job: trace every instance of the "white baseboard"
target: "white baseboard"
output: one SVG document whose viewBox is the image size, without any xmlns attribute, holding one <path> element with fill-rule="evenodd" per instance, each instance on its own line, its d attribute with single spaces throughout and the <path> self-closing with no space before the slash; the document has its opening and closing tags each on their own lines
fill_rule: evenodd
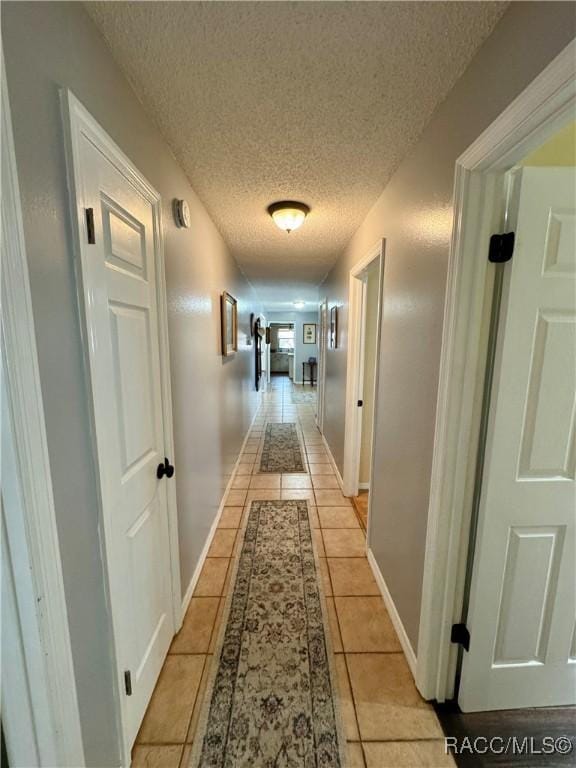
<svg viewBox="0 0 576 768">
<path fill-rule="evenodd" d="M 183 621 L 191 600 L 210 547 L 219 523 L 223 508 L 223 502 L 230 484 L 232 480 L 230 480 L 208 535 L 204 546 L 195 569 L 185 593 L 182 602 L 181 614 Z"/>
<path fill-rule="evenodd" d="M 334 470 L 336 477 L 341 489 L 342 489 L 343 485 L 343 481 L 339 469 L 333 456 L 329 445 L 323 433 L 321 433 L 323 444 L 326 449 L 330 462 Z"/>
<path fill-rule="evenodd" d="M 370 483 L 368 482 L 364 483 L 359 483 L 358 486 L 359 490 L 369 490 L 370 488 Z"/>
<path fill-rule="evenodd" d="M 181 615 L 183 620 L 191 600 L 211 545 L 213 539 L 219 524 L 225 505 L 225 501 L 236 475 L 239 462 L 256 419 L 261 407 L 261 402 L 255 412 L 249 427 L 246 433 L 230 478 L 221 499 L 219 507 L 207 537 L 197 564 L 186 591 L 182 600 Z"/>
<path fill-rule="evenodd" d="M 392 623 L 397 634 L 409 667 L 414 679 L 416 676 L 417 658 L 396 608 L 383 576 L 372 551 L 369 547 L 367 553 L 367 558 L 370 565 Z"/>
</svg>

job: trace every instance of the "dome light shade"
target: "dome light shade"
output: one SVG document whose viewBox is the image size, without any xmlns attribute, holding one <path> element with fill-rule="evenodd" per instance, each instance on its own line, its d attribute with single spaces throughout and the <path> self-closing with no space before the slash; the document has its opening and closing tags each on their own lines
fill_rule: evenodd
<svg viewBox="0 0 576 768">
<path fill-rule="evenodd" d="M 303 224 L 306 217 L 310 210 L 309 206 L 303 203 L 295 201 L 282 201 L 271 204 L 268 208 L 268 212 L 278 227 L 288 233 L 298 228 Z"/>
</svg>

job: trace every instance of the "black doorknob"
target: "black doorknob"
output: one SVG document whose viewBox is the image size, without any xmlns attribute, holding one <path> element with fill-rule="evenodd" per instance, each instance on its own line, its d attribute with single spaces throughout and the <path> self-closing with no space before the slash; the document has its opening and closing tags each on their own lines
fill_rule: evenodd
<svg viewBox="0 0 576 768">
<path fill-rule="evenodd" d="M 174 466 L 170 464 L 169 460 L 165 457 L 164 462 L 158 465 L 157 470 L 157 478 L 160 479 L 165 476 L 168 478 L 172 478 L 174 474 L 175 470 Z"/>
</svg>

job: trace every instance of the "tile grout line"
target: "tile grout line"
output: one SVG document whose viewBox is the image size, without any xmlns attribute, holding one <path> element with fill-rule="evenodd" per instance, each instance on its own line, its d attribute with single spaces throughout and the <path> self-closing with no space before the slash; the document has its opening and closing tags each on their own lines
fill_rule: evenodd
<svg viewBox="0 0 576 768">
<path fill-rule="evenodd" d="M 311 472 L 310 471 L 310 454 L 308 450 L 314 443 L 307 444 L 305 433 L 301 422 L 302 418 L 301 414 L 297 412 L 294 416 L 297 426 L 300 430 L 304 452 L 304 460 L 306 467 L 305 471 L 303 475 L 308 477 L 310 483 L 313 488 L 307 489 L 284 489 L 283 484 L 283 475 L 292 473 L 280 473 L 280 501 L 281 499 L 283 490 L 310 490 L 310 498 L 305 499 L 308 503 L 309 509 L 313 504 L 317 515 L 319 506 L 317 503 L 316 495 Z M 318 530 L 324 551 L 324 555 L 323 559 L 328 573 L 328 583 L 335 610 L 338 629 L 341 636 L 341 622 L 336 608 L 335 597 L 347 597 L 347 595 L 334 595 L 334 586 L 326 555 L 325 546 L 324 530 L 357 530 L 357 528 L 350 529 L 344 528 L 332 528 L 328 526 L 322 526 L 319 521 L 319 527 L 312 530 Z M 367 764 L 365 754 L 360 736 L 360 731 L 357 711 L 348 666 L 346 659 L 346 653 L 343 646 L 342 652 L 334 655 L 343 655 L 344 659 L 346 674 L 351 695 L 352 704 L 354 708 L 354 714 L 359 737 L 358 741 L 353 740 L 348 743 L 360 743 L 362 754 L 362 758 L 365 766 Z M 283 387 L 282 408 L 282 423 L 289 423 L 284 420 L 289 416 L 286 409 L 287 398 L 288 392 L 287 387 Z M 248 501 L 249 488 L 247 490 L 242 507 L 242 520 L 250 507 L 252 500 Z M 264 414 L 264 418 L 262 434 L 259 445 L 263 444 L 266 425 L 271 421 L 271 415 L 269 412 Z M 249 476 L 252 477 L 257 473 L 256 465 L 258 464 L 258 454 L 256 454 L 256 461 L 252 463 L 251 472 Z M 238 536 L 242 527 L 241 525 L 235 528 L 236 532 L 234 540 L 235 544 L 238 540 Z M 210 646 L 217 622 L 216 617 L 212 630 L 209 645 Z M 223 596 L 219 596 L 218 612 L 223 598 Z M 330 559 L 355 559 L 347 557 L 338 557 Z M 196 705 L 196 701 L 191 716 L 190 724 L 192 719 Z M 225 582 L 229 572 L 230 565 L 228 565 Z M 350 597 L 361 597 L 365 595 L 350 595 Z M 366 597 L 378 597 L 378 595 L 366 595 Z M 349 505 L 341 505 L 345 509 L 349 508 Z M 205 658 L 203 669 L 207 663 Z M 324 506 L 339 506 L 332 504 Z M 317 490 L 333 490 L 332 489 L 319 489 Z M 326 630 L 330 632 L 329 625 Z M 315 430 L 309 434 L 314 434 Z M 319 441 L 317 445 L 322 445 Z M 355 558 L 359 560 L 365 558 Z M 230 558 L 221 558 L 225 560 Z M 185 748 L 187 741 L 183 746 Z M 321 580 L 319 574 L 318 579 Z"/>
<path fill-rule="evenodd" d="M 344 644 L 340 619 L 336 606 L 336 602 L 334 592 L 334 588 L 330 571 L 327 560 L 323 526 L 320 524 L 319 530 L 324 554 L 325 567 L 327 568 L 332 601 L 334 606 L 334 610 L 340 641 L 342 648 L 342 654 L 337 654 L 333 652 L 334 658 L 338 655 L 343 655 L 347 681 L 349 686 L 352 706 L 354 710 L 354 716 L 359 739 L 361 737 L 359 721 L 350 677 L 344 649 Z M 313 486 L 312 476 L 310 470 L 308 447 L 304 439 L 308 470 L 308 474 Z M 362 744 L 361 740 L 359 740 L 361 751 L 364 768 L 367 764 L 366 756 Z M 329 621 L 326 630 L 329 634 L 331 633 Z M 318 575 L 319 587 L 322 588 L 320 575 Z M 316 496 L 314 491 L 314 499 L 316 502 Z M 346 738 L 347 744 L 351 742 Z M 317 503 L 315 508 L 318 509 Z"/>
<path fill-rule="evenodd" d="M 352 686 L 351 677 L 348 665 L 347 656 L 344 652 L 344 662 L 348 684 L 350 692 L 351 703 L 353 708 L 355 721 L 359 739 L 362 743 L 362 736 L 360 728 L 360 723 L 358 715 L 354 693 Z M 341 630 L 339 625 L 339 629 L 341 633 Z"/>
<path fill-rule="evenodd" d="M 354 712 L 354 716 L 357 730 L 360 742 L 362 741 L 361 737 L 360 724 L 356 707 L 356 704 L 349 671 L 344 644 L 344 639 L 340 617 L 336 605 L 336 600 L 334 596 L 334 607 L 336 616 L 336 620 L 341 641 L 343 659 L 349 688 L 351 701 Z M 362 747 L 362 753 L 364 762 L 366 766 L 366 760 L 363 748 Z"/>
<path fill-rule="evenodd" d="M 184 745 L 191 743 L 188 738 L 190 734 L 190 729 L 195 710 L 199 700 L 202 682 L 203 677 L 205 672 L 208 654 L 206 654 L 204 660 L 196 694 L 194 698 L 194 703 L 191 709 L 190 715 L 187 726 L 185 740 Z"/>
</svg>

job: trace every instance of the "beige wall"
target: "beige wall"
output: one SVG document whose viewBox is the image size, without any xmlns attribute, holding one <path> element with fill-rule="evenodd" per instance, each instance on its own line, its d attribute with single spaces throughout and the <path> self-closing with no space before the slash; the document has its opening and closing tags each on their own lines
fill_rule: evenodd
<svg viewBox="0 0 576 768">
<path fill-rule="evenodd" d="M 528 155 L 521 165 L 528 167 L 572 167 L 576 165 L 576 121 L 573 121 L 558 132 L 544 144 Z"/>
<path fill-rule="evenodd" d="M 368 268 L 366 278 L 366 310 L 364 358 L 363 399 L 359 483 L 364 484 L 370 484 L 372 435 L 375 396 L 374 387 L 374 379 L 376 367 L 378 307 L 379 275 L 379 262 L 375 261 Z"/>
<path fill-rule="evenodd" d="M 452 223 L 452 197 L 455 160 L 576 34 L 574 9 L 571 3 L 514 2 L 433 118 L 415 148 L 402 163 L 319 291 L 328 296 L 329 304 L 340 303 L 340 349 L 327 351 L 325 434 L 338 465 L 342 469 L 345 403 L 348 271 L 382 238 L 386 238 L 383 317 L 375 447 L 375 475 L 372 480 L 373 503 L 370 530 L 370 544 L 414 649 L 417 644 L 434 429 L 447 260 Z"/>
<path fill-rule="evenodd" d="M 110 633 L 99 544 L 96 483 L 90 444 L 86 381 L 84 375 L 72 256 L 59 93 L 60 86 L 69 87 L 162 195 L 165 242 L 176 451 L 175 456 L 183 591 L 188 585 L 257 402 L 253 382 L 253 347 L 246 344 L 249 313 L 258 311 L 254 296 L 198 198 L 113 60 L 103 40 L 80 3 L 2 3 L 2 32 L 13 121 L 49 448 L 86 755 L 90 766 L 118 765 L 117 711 L 113 695 Z M 239 351 L 232 359 L 220 357 L 219 294 L 229 290 L 239 301 Z M 170 205 L 173 197 L 188 199 L 193 223 L 188 231 L 174 227 Z"/>
</svg>

